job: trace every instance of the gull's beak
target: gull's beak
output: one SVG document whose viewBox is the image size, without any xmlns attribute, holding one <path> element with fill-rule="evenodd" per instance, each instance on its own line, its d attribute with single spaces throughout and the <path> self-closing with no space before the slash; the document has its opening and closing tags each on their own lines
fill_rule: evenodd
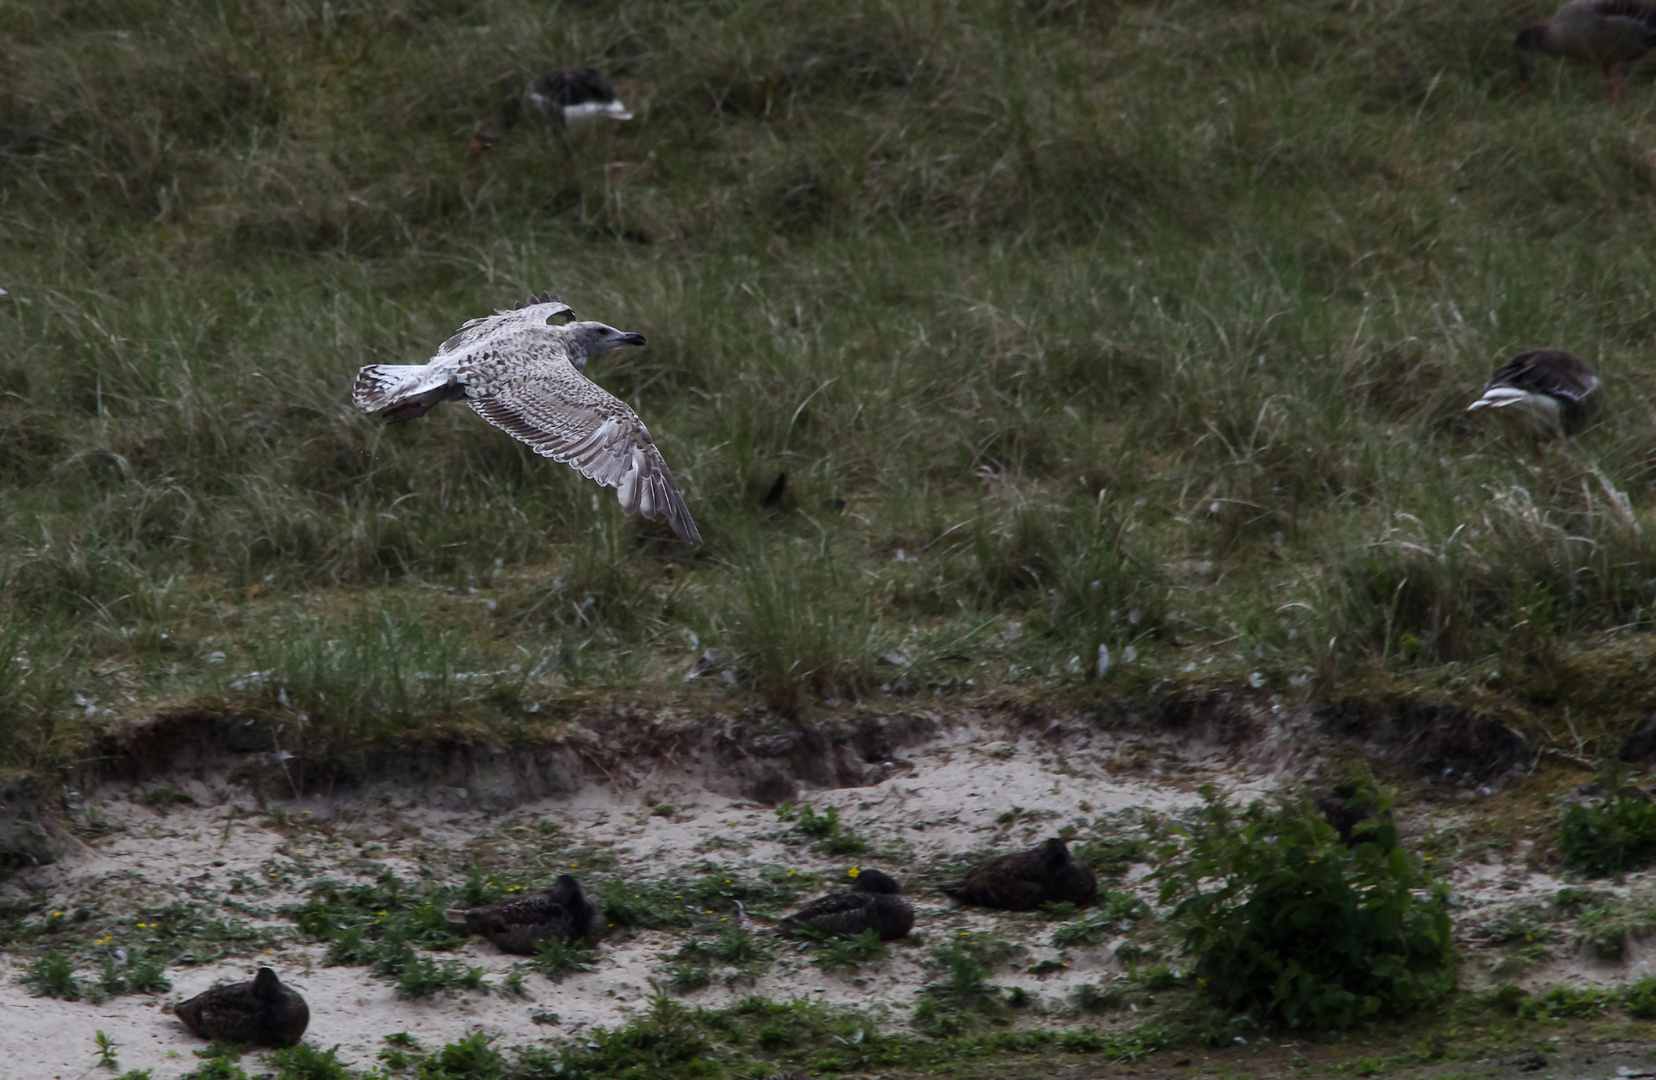
<svg viewBox="0 0 1656 1080">
<path fill-rule="evenodd" d="M 622 335 L 622 344 L 641 346 L 646 345 L 646 340 L 643 335 L 636 333 L 627 333 Z"/>
</svg>

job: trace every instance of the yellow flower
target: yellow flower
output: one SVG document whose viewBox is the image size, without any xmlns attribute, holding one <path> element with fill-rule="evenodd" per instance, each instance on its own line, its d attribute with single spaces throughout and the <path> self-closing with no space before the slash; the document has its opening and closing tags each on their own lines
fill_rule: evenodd
<svg viewBox="0 0 1656 1080">
<path fill-rule="evenodd" d="M 860 874 L 860 869 L 856 866 L 852 866 L 847 869 L 847 875 L 851 878 L 856 879 Z"/>
<path fill-rule="evenodd" d="M 62 917 L 63 913 L 62 911 L 55 911 L 52 913 L 52 917 L 56 918 L 58 917 Z"/>
<path fill-rule="evenodd" d="M 307 810 L 302 811 L 302 815 L 309 815 L 313 813 L 313 811 L 307 809 Z"/>
</svg>

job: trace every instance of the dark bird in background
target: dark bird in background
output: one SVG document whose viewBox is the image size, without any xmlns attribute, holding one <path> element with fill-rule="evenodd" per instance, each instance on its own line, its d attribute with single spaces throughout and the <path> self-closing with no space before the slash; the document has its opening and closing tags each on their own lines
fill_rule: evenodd
<svg viewBox="0 0 1656 1080">
<path fill-rule="evenodd" d="M 779 472 L 775 480 L 761 500 L 761 509 L 775 512 L 781 505 L 786 494 L 788 474 L 784 471 Z"/>
<path fill-rule="evenodd" d="M 898 882 L 880 870 L 861 870 L 851 888 L 818 898 L 779 922 L 778 927 L 783 933 L 793 933 L 802 928 L 833 936 L 851 936 L 873 929 L 884 942 L 906 937 L 913 925 L 914 915 L 912 906 L 900 897 L 901 888 Z"/>
<path fill-rule="evenodd" d="M 604 926 L 602 914 L 588 899 L 577 880 L 569 875 L 560 875 L 549 889 L 524 896 L 505 899 L 484 907 L 470 910 L 450 909 L 444 912 L 447 921 L 465 924 L 470 932 L 484 936 L 505 952 L 532 956 L 541 941 L 557 938 L 570 943 L 582 942 L 593 944 L 601 937 Z"/>
<path fill-rule="evenodd" d="M 1624 96 L 1628 69 L 1656 45 L 1656 7 L 1641 0 L 1570 0 L 1547 22 L 1528 27 L 1518 33 L 1513 46 L 1513 58 L 1526 93 L 1531 85 L 1535 52 L 1600 64 L 1606 82 L 1608 99 L 1614 104 Z"/>
<path fill-rule="evenodd" d="M 532 77 L 524 95 L 528 105 L 561 119 L 565 124 L 596 118 L 605 118 L 619 121 L 630 120 L 633 114 L 622 104 L 612 86 L 593 68 L 566 68 Z"/>
<path fill-rule="evenodd" d="M 1577 433 L 1602 407 L 1604 395 L 1601 380 L 1583 361 L 1562 350 L 1545 349 L 1523 353 L 1506 362 L 1490 378 L 1481 397 L 1467 408 L 1469 412 L 1488 407 L 1502 409 L 1507 416 L 1521 419 L 1542 433 L 1565 437 Z"/>
<path fill-rule="evenodd" d="M 1096 896 L 1097 884 L 1095 873 L 1072 856 L 1063 840 L 1055 837 L 1028 851 L 991 859 L 973 868 L 961 883 L 942 888 L 946 894 L 964 903 L 1005 910 L 1032 910 L 1046 903 L 1087 903 Z"/>
<path fill-rule="evenodd" d="M 1316 808 L 1328 823 L 1336 829 L 1342 842 L 1349 847 L 1372 841 L 1388 851 L 1396 842 L 1396 832 L 1390 810 L 1371 785 L 1347 780 L 1316 800 Z"/>
<path fill-rule="evenodd" d="M 272 969 L 262 966 L 251 981 L 216 986 L 177 1005 L 174 1012 L 191 1032 L 206 1039 L 257 1046 L 286 1047 L 297 1043 L 307 1028 L 309 1017 L 308 1005 L 300 994 L 282 983 Z"/>
</svg>

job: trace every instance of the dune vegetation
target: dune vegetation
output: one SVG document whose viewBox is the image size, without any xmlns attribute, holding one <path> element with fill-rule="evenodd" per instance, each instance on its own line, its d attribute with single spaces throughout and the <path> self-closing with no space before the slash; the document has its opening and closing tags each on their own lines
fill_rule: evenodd
<svg viewBox="0 0 1656 1080">
<path fill-rule="evenodd" d="M 187 701 L 305 715 L 315 739 L 373 740 L 448 722 L 516 739 L 575 697 L 727 698 L 790 714 L 904 694 L 1115 695 L 1194 686 L 1303 698 L 1364 684 L 1499 698 L 1536 715 L 1605 690 L 1599 659 L 1625 676 L 1603 732 L 1649 707 L 1652 691 L 1623 654 L 1656 621 L 1651 382 L 1640 359 L 1656 331 L 1656 89 L 1638 76 L 1625 104 L 1607 108 L 1597 70 L 1550 61 L 1521 96 L 1508 51 L 1524 15 L 1509 3 L 1024 0 L 937 2 L 531 4 L 506 0 L 84 1 L 8 5 L 0 21 L 0 760 L 33 766 L 71 761 L 101 724 Z M 588 371 L 647 419 L 708 540 L 695 550 L 453 405 L 394 429 L 351 409 L 348 387 L 363 363 L 423 361 L 458 324 L 544 288 L 650 344 L 600 358 Z M 1566 346 L 1599 369 L 1611 392 L 1608 416 L 1570 445 L 1513 438 L 1463 411 L 1496 363 L 1535 346 Z M 563 64 L 601 67 L 637 118 L 564 131 L 534 115 L 503 123 L 504 80 Z"/>
</svg>

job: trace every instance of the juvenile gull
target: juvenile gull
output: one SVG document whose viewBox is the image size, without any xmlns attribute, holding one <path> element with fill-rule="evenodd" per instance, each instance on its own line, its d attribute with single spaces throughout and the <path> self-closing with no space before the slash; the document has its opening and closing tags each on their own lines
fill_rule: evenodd
<svg viewBox="0 0 1656 1080">
<path fill-rule="evenodd" d="M 1468 406 L 1468 412 L 1484 408 L 1514 409 L 1506 415 L 1520 416 L 1545 433 L 1567 436 L 1579 431 L 1602 404 L 1604 393 L 1600 379 L 1583 361 L 1562 350 L 1545 349 L 1523 353 L 1505 362 L 1490 378 L 1481 397 Z"/>
<path fill-rule="evenodd" d="M 646 426 L 631 408 L 582 375 L 590 356 L 625 345 L 645 345 L 644 336 L 586 320 L 549 327 L 548 318 L 575 315 L 554 293 L 543 293 L 495 315 L 470 321 L 440 347 L 434 359 L 423 365 L 371 365 L 360 369 L 353 390 L 353 402 L 368 412 L 383 413 L 388 423 L 415 419 L 443 401 L 463 400 L 484 419 L 529 445 L 536 453 L 567 464 L 601 485 L 615 487 L 624 513 L 655 519 L 664 515 L 680 540 L 699 545 L 700 533 Z"/>
</svg>

